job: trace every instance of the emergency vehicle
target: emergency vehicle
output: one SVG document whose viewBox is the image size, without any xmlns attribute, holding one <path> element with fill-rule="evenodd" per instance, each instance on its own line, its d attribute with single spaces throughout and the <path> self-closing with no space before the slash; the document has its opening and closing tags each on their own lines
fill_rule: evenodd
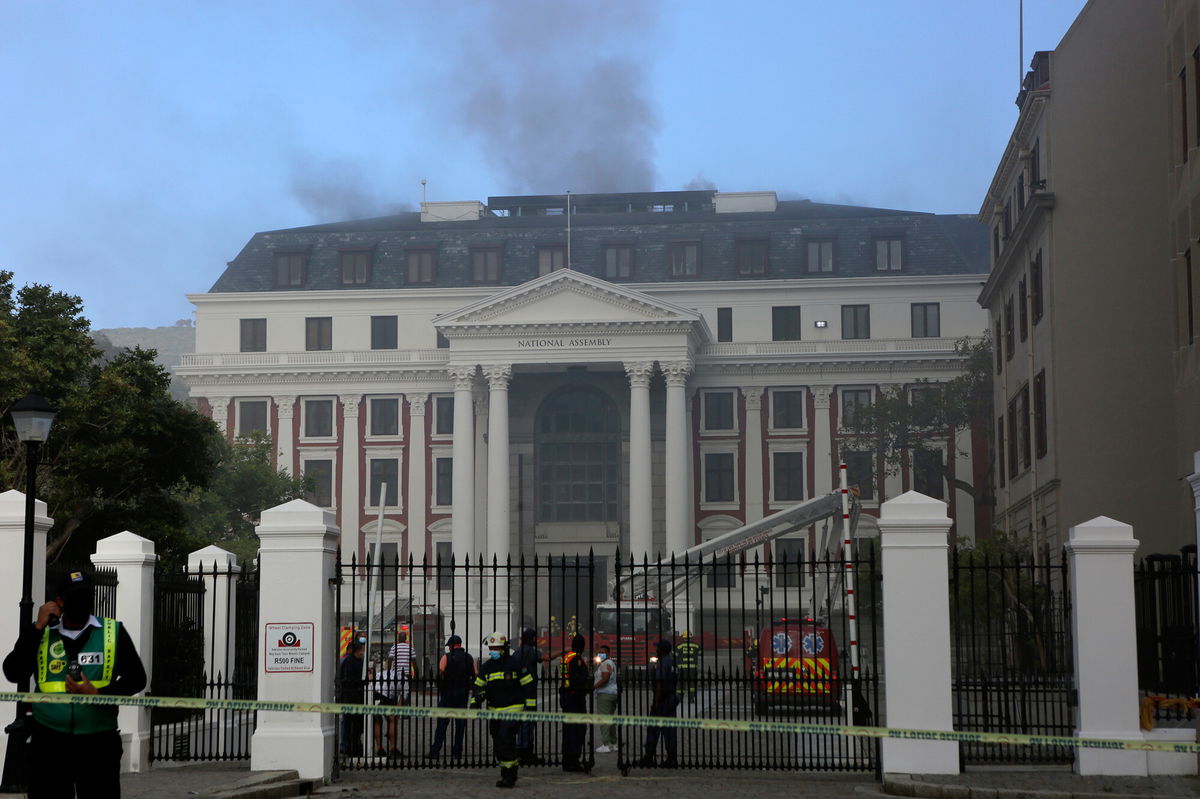
<svg viewBox="0 0 1200 799">
<path fill-rule="evenodd" d="M 754 709 L 756 714 L 765 715 L 773 706 L 793 709 L 811 708 L 823 713 L 836 714 L 841 710 L 838 650 L 834 637 L 828 627 L 811 619 L 800 620 L 782 619 L 763 627 L 758 636 L 755 647 L 747 653 L 747 670 L 754 677 Z"/>
</svg>

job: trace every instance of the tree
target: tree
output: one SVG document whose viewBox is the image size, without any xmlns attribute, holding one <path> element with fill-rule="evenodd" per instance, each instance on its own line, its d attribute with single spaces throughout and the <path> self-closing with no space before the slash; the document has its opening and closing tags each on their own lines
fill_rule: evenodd
<svg viewBox="0 0 1200 799">
<path fill-rule="evenodd" d="M 943 382 L 919 381 L 908 387 L 895 387 L 880 391 L 871 405 L 856 408 L 853 414 L 843 420 L 843 426 L 855 437 L 842 443 L 849 449 L 867 442 L 888 475 L 913 462 L 917 451 L 939 451 L 943 442 L 956 440 L 956 433 L 961 430 L 975 430 L 986 436 L 990 442 L 992 410 L 992 344 L 990 333 L 986 330 L 979 338 L 963 338 L 956 342 L 955 351 L 963 366 L 962 372 L 951 380 Z M 978 484 L 949 473 L 949 464 L 940 460 L 942 477 L 955 487 L 968 493 L 978 505 L 993 505 L 991 446 L 989 446 L 988 470 Z"/>
</svg>

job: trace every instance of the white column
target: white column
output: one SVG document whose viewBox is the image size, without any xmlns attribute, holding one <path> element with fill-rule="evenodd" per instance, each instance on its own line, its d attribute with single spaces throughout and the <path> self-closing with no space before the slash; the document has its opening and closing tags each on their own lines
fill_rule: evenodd
<svg viewBox="0 0 1200 799">
<path fill-rule="evenodd" d="M 332 702 L 335 665 L 337 659 L 333 594 L 329 582 L 337 576 L 335 557 L 339 536 L 334 514 L 298 499 L 263 512 L 256 532 L 260 540 L 260 625 L 258 699 L 266 701 Z M 301 778 L 329 780 L 334 760 L 334 717 L 324 714 L 259 711 L 252 740 L 251 770 L 296 770 Z M 267 648 L 276 648 L 277 640 L 271 640 L 271 624 L 312 624 L 312 640 L 305 641 L 307 627 L 296 627 L 300 648 L 311 650 L 310 671 L 268 671 Z M 297 586 L 309 586 L 307 590 L 297 590 Z"/>
<path fill-rule="evenodd" d="M 91 560 L 94 566 L 116 569 L 118 581 L 114 615 L 126 629 L 143 663 L 148 677 L 153 674 L 154 592 L 154 570 L 157 559 L 154 542 L 128 531 L 99 540 Z M 118 721 L 123 745 L 122 770 L 128 772 L 144 772 L 150 769 L 151 724 L 149 708 L 121 706 L 118 713 Z"/>
<path fill-rule="evenodd" d="M 278 420 L 278 439 L 277 443 L 278 457 L 278 468 L 285 471 L 289 474 L 295 474 L 293 463 L 294 455 L 294 443 L 293 416 L 296 400 L 296 396 L 277 396 L 272 398 L 276 408 Z"/>
<path fill-rule="evenodd" d="M 359 426 L 361 395 L 341 395 L 343 426 L 342 437 L 341 468 L 342 486 L 340 503 L 341 527 L 344 537 L 342 543 L 343 552 L 358 553 L 361 558 L 363 551 L 361 544 L 361 518 L 364 496 L 360 484 L 360 433 Z M 396 487 L 398 496 L 401 491 Z"/>
<path fill-rule="evenodd" d="M 235 575 L 240 574 L 241 570 L 237 563 L 236 555 L 215 545 L 211 545 L 188 554 L 187 569 L 190 574 L 203 580 L 205 588 L 202 613 L 204 636 L 204 672 L 210 681 L 217 679 L 218 672 L 227 681 L 233 665 L 235 619 L 237 610 L 236 605 Z"/>
<path fill-rule="evenodd" d="M 480 390 L 472 394 L 474 413 L 474 431 L 475 435 L 474 454 L 473 492 L 474 500 L 474 525 L 472 545 L 472 551 L 476 553 L 485 553 L 488 549 L 486 527 L 488 507 L 487 503 L 488 483 L 487 476 L 488 454 L 488 397 Z"/>
<path fill-rule="evenodd" d="M 1077 737 L 1144 741 L 1139 724 L 1139 703 L 1133 575 L 1133 556 L 1139 544 L 1130 525 L 1102 516 L 1072 527 L 1066 547 L 1070 580 L 1073 645 L 1077 699 Z M 1147 760 L 1145 752 L 1076 748 L 1074 770 L 1081 775 L 1147 775 Z"/>
<path fill-rule="evenodd" d="M 815 385 L 810 387 L 814 400 L 814 417 L 810 422 L 814 435 L 812 466 L 814 478 L 815 494 L 819 496 L 834 490 L 835 478 L 833 468 L 832 434 L 829 410 L 834 391 L 833 386 L 823 385 Z"/>
<path fill-rule="evenodd" d="M 763 394 L 763 386 L 742 386 L 741 391 L 745 400 L 746 413 L 745 430 L 745 494 L 746 520 L 747 524 L 764 517 L 764 486 L 761 414 Z"/>
<path fill-rule="evenodd" d="M 452 550 L 456 563 L 462 563 L 464 558 L 472 555 L 474 544 L 474 421 L 472 387 L 476 365 L 451 367 L 448 371 L 454 380 L 454 414 L 452 484 Z"/>
<path fill-rule="evenodd" d="M 508 387 L 511 376 L 511 365 L 489 365 L 483 369 L 489 388 L 487 499 L 487 554 L 489 558 L 494 557 L 501 564 L 505 563 L 510 553 L 510 469 Z"/>
<path fill-rule="evenodd" d="M 406 492 L 408 551 L 414 562 L 419 564 L 426 555 L 427 499 L 426 469 L 427 459 L 425 417 L 427 394 L 410 394 L 406 397 L 409 408 L 409 446 L 407 450 L 408 482 Z"/>
<path fill-rule="evenodd" d="M 9 555 L 0 559 L 0 607 L 9 610 L 18 607 L 22 595 L 25 509 L 25 494 L 14 489 L 0 493 L 0 551 Z M 45 589 L 46 537 L 53 522 L 48 516 L 45 501 L 35 500 L 32 563 L 32 597 L 34 612 L 43 602 Z M 11 612 L 2 612 L 0 616 L 0 641 L 6 652 L 19 637 L 19 629 Z M 8 724 L 15 718 L 16 708 L 15 703 L 0 703 L 0 724 Z M 0 683 L 6 691 L 15 691 L 15 684 L 8 682 L 0 673 Z M 0 768 L 2 768 L 7 746 L 0 746 Z M 27 621 L 33 622 L 32 615 Z"/>
<path fill-rule="evenodd" d="M 882 504 L 879 522 L 884 609 L 884 673 L 886 677 L 886 716 L 889 727 L 953 731 L 948 565 L 948 532 L 951 524 L 945 503 L 912 491 Z M 883 770 L 890 773 L 959 774 L 958 742 L 884 739 L 882 743 Z"/>
<path fill-rule="evenodd" d="M 693 367 L 689 361 L 659 363 L 667 380 L 665 458 L 665 509 L 666 531 L 664 555 L 669 557 L 672 553 L 679 553 L 691 546 L 693 537 L 687 526 L 689 516 L 687 504 L 690 500 L 688 491 L 691 485 L 687 469 L 688 458 L 687 448 L 692 442 L 687 428 L 686 395 L 687 381 Z"/>
<path fill-rule="evenodd" d="M 226 396 L 208 397 L 209 404 L 212 412 L 212 417 L 223 434 L 228 434 L 229 428 L 228 420 L 229 412 L 230 397 Z"/>
<path fill-rule="evenodd" d="M 623 364 L 630 384 L 629 480 L 630 525 L 629 536 L 629 551 L 621 553 L 624 560 L 631 556 L 639 563 L 651 553 L 653 542 L 653 508 L 649 384 L 654 372 L 654 362 L 634 362 Z"/>
</svg>

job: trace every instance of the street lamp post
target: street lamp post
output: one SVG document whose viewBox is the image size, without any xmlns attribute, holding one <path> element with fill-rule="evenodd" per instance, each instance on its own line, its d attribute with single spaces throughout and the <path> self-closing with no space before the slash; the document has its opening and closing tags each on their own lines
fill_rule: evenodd
<svg viewBox="0 0 1200 799">
<path fill-rule="evenodd" d="M 32 391 L 11 406 L 10 413 L 18 438 L 26 446 L 26 494 L 22 583 L 22 594 L 19 604 L 18 635 L 32 619 L 33 604 L 32 593 L 34 519 L 35 515 L 36 475 L 41 445 L 47 439 L 56 411 L 38 391 Z M 26 717 L 30 711 L 27 705 L 18 704 L 16 718 L 5 730 L 9 736 L 0 790 L 23 789 L 26 783 L 26 746 L 30 732 Z M 17 683 L 17 691 L 24 694 L 30 690 L 30 678 L 24 677 Z"/>
</svg>

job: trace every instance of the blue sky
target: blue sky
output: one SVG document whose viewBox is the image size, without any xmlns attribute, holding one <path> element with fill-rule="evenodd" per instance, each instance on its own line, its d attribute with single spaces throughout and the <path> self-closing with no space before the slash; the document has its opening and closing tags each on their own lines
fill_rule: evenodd
<svg viewBox="0 0 1200 799">
<path fill-rule="evenodd" d="M 771 0 L 709 1 L 463 0 L 454 4 L 393 0 L 237 0 L 114 2 L 0 1 L 0 176 L 0 269 L 15 271 L 17 283 L 41 282 L 82 297 L 94 328 L 169 325 L 192 314 L 184 294 L 206 291 L 254 232 L 416 209 L 426 179 L 429 200 L 485 199 L 490 195 L 715 187 L 723 191 L 775 190 L 783 197 L 948 213 L 976 213 L 1015 120 L 1018 82 L 1018 0 Z M 1056 46 L 1085 0 L 1025 0 L 1025 56 Z"/>
</svg>

